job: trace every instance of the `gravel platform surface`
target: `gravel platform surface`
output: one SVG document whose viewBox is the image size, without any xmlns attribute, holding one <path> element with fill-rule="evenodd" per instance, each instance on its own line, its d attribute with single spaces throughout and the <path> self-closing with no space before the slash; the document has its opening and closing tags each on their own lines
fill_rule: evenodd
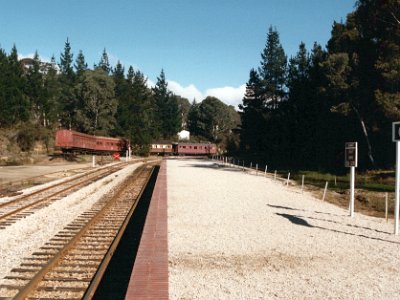
<svg viewBox="0 0 400 300">
<path fill-rule="evenodd" d="M 280 183 L 263 177 L 246 174 L 240 170 L 217 165 L 213 160 L 169 159 L 167 163 L 168 183 L 169 294 L 171 299 L 400 299 L 400 236 L 393 236 L 393 221 L 386 224 L 385 220 L 356 213 L 354 218 L 350 218 L 347 211 L 317 199 L 306 193 L 302 194 L 298 188 L 287 188 Z"/>
</svg>

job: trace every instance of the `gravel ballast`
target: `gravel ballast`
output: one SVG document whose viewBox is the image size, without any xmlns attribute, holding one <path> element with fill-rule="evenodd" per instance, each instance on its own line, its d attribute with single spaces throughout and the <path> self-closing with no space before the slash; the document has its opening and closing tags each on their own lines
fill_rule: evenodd
<svg viewBox="0 0 400 300">
<path fill-rule="evenodd" d="M 121 183 L 142 163 L 131 165 L 121 170 L 84 187 L 77 191 L 26 217 L 0 231 L 0 284 L 7 284 L 7 280 L 2 279 L 9 274 L 11 269 L 19 266 L 23 259 L 30 256 L 33 252 L 37 251 L 56 234 L 80 215 L 84 212 L 89 210 L 101 197 Z"/>
<path fill-rule="evenodd" d="M 170 159 L 167 164 L 168 186 L 169 299 L 398 299 L 400 294 L 400 237 L 393 235 L 393 222 L 356 213 L 354 218 L 350 218 L 346 210 L 317 199 L 306 193 L 302 194 L 299 189 L 285 186 L 272 179 L 246 174 L 238 169 L 218 166 L 215 161 L 180 159 Z"/>
</svg>

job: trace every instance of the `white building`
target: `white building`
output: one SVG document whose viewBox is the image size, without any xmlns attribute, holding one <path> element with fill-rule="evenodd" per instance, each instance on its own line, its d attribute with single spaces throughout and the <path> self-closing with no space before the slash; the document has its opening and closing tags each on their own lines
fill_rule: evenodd
<svg viewBox="0 0 400 300">
<path fill-rule="evenodd" d="M 181 130 L 183 131 L 178 132 L 178 139 L 181 140 L 190 140 L 190 132 L 186 130 Z"/>
</svg>

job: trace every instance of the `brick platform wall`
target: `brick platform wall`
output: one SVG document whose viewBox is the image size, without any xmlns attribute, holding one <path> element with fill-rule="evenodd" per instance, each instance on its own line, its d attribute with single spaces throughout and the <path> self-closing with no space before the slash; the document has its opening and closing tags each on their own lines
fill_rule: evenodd
<svg viewBox="0 0 400 300">
<path fill-rule="evenodd" d="M 167 193 L 166 160 L 162 160 L 157 180 L 150 204 L 149 209 L 134 266 L 125 300 L 136 299 L 168 299 L 168 270 L 167 211 Z"/>
</svg>

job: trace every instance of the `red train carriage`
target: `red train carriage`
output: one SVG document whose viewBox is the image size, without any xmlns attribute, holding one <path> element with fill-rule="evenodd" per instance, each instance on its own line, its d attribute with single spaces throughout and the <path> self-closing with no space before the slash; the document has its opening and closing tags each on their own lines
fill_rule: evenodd
<svg viewBox="0 0 400 300">
<path fill-rule="evenodd" d="M 156 142 L 151 145 L 150 152 L 152 154 L 167 155 L 171 155 L 173 152 L 172 142 L 162 141 L 158 141 L 160 142 Z"/>
<path fill-rule="evenodd" d="M 159 141 L 161 142 L 156 142 L 151 145 L 150 153 L 160 155 L 215 155 L 217 152 L 217 148 L 215 144 L 209 143 L 173 143 L 166 141 Z"/>
<path fill-rule="evenodd" d="M 124 152 L 127 148 L 127 144 L 125 140 L 117 138 L 104 137 L 100 136 L 96 136 L 85 134 L 69 130 L 63 129 L 57 131 L 55 141 L 55 147 L 60 149 L 64 152 L 82 152 L 101 153 Z"/>
<path fill-rule="evenodd" d="M 217 148 L 215 144 L 209 143 L 179 143 L 175 145 L 174 146 L 174 153 L 177 155 L 213 155 L 217 153 Z"/>
</svg>

